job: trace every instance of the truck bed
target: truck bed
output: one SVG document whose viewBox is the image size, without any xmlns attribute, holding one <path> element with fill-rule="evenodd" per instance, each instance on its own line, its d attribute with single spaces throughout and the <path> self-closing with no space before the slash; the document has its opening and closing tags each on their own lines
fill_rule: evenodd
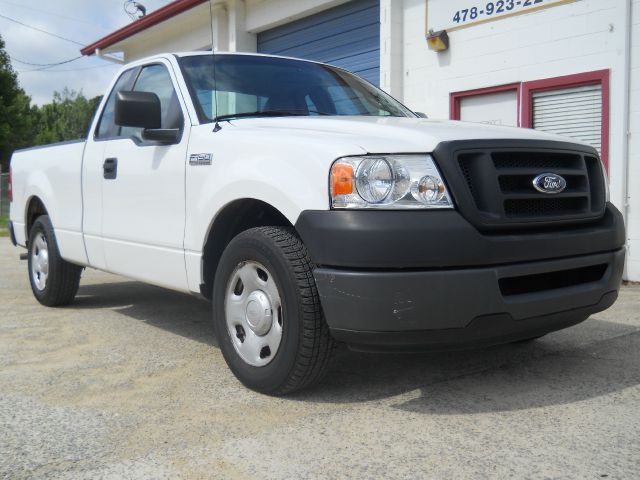
<svg viewBox="0 0 640 480">
<path fill-rule="evenodd" d="M 22 246 L 26 246 L 29 207 L 37 198 L 47 207 L 47 211 L 51 218 L 62 257 L 69 261 L 86 264 L 86 255 L 82 239 L 82 189 L 81 174 L 83 153 L 85 146 L 85 140 L 76 140 L 16 151 L 11 159 L 13 196 L 10 213 L 10 219 L 13 223 L 17 243 Z"/>
</svg>

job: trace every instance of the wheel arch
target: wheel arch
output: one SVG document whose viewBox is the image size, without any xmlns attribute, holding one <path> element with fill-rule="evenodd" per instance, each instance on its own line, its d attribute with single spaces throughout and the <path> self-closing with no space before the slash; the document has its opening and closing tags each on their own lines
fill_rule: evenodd
<svg viewBox="0 0 640 480">
<path fill-rule="evenodd" d="M 42 215 L 48 215 L 48 211 L 43 200 L 37 195 L 33 195 L 26 201 L 25 216 L 25 237 L 28 242 L 30 232 L 33 225 L 36 219 Z"/>
<path fill-rule="evenodd" d="M 231 240 L 240 233 L 251 228 L 263 226 L 283 226 L 295 228 L 283 213 L 270 204 L 263 201 L 251 198 L 243 198 L 231 202 L 224 206 L 210 224 L 204 244 L 202 258 L 202 283 L 200 289 L 202 295 L 209 299 L 212 295 L 213 285 L 218 264 L 224 250 Z"/>
</svg>

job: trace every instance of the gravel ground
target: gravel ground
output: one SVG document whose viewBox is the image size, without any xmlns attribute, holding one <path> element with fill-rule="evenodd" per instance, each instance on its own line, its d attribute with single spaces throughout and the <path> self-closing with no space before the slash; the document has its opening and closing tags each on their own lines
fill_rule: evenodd
<svg viewBox="0 0 640 480">
<path fill-rule="evenodd" d="M 94 271 L 85 272 L 77 301 L 71 308 L 49 309 L 38 306 L 29 291 L 25 262 L 18 261 L 18 251 L 2 240 L 0 252 L 0 478 L 118 479 L 209 478 L 223 479 L 388 478 L 598 478 L 633 479 L 640 478 L 640 287 L 625 287 L 616 306 L 580 325 L 533 342 L 469 352 L 410 355 L 372 355 L 340 350 L 327 379 L 316 389 L 283 399 L 262 396 L 242 388 L 227 369 L 211 329 L 209 304 L 201 300 Z"/>
</svg>

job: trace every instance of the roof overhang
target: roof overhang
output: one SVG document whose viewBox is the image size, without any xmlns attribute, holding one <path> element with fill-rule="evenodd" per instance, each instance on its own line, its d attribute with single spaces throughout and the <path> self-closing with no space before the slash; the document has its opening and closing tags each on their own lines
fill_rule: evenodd
<svg viewBox="0 0 640 480">
<path fill-rule="evenodd" d="M 92 55 L 97 51 L 103 50 L 115 44 L 147 29 L 187 11 L 203 3 L 205 3 L 209 0 L 177 0 L 169 4 L 112 33 L 81 49 L 81 53 L 88 56 Z"/>
</svg>

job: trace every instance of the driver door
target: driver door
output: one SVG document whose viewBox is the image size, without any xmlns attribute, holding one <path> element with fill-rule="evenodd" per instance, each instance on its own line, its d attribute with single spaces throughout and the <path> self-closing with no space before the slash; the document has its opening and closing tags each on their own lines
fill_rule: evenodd
<svg viewBox="0 0 640 480">
<path fill-rule="evenodd" d="M 104 176 L 102 190 L 102 233 L 106 270 L 172 289 L 188 290 L 183 247 L 185 222 L 185 179 L 186 157 L 190 124 L 185 121 L 186 111 L 178 93 L 170 64 L 161 61 L 142 67 L 133 85 L 132 91 L 153 92 L 161 99 L 162 129 L 179 128 L 180 132 L 178 143 L 170 145 L 144 140 L 141 128 L 119 127 L 118 137 L 106 141 L 103 157 Z"/>
</svg>

